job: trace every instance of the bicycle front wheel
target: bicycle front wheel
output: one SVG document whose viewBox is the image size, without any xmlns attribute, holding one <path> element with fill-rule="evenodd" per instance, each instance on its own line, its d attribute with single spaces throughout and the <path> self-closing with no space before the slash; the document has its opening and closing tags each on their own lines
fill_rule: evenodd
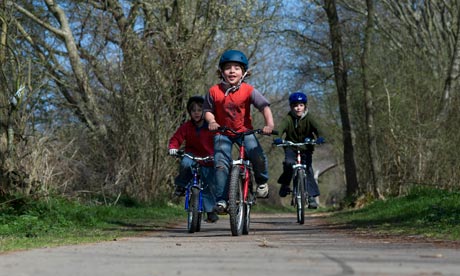
<svg viewBox="0 0 460 276">
<path fill-rule="evenodd" d="M 188 232 L 190 233 L 199 232 L 201 227 L 201 213 L 202 215 L 200 208 L 200 190 L 197 188 L 192 188 L 190 192 L 188 210 Z"/>
<path fill-rule="evenodd" d="M 250 219 L 251 205 L 245 203 L 243 207 L 244 209 L 244 218 L 242 234 L 244 235 L 248 235 L 250 230 Z"/>
<path fill-rule="evenodd" d="M 297 171 L 295 181 L 295 191 L 296 189 L 295 198 L 295 202 L 297 213 L 297 222 L 300 224 L 304 224 L 305 218 L 305 212 L 306 200 L 305 187 L 306 175 L 304 170 L 301 169 Z"/>
<path fill-rule="evenodd" d="M 245 215 L 245 211 L 244 204 L 242 186 L 242 179 L 240 173 L 240 166 L 234 166 L 231 170 L 229 185 L 229 190 L 228 213 L 230 218 L 230 222 L 231 230 L 233 236 L 240 236 L 243 232 L 243 227 Z"/>
</svg>

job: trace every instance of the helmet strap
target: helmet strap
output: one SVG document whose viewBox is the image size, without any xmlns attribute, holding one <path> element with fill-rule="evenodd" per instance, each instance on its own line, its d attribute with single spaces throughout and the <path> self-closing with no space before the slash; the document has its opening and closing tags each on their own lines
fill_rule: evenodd
<svg viewBox="0 0 460 276">
<path fill-rule="evenodd" d="M 301 117 L 301 119 L 305 117 L 308 113 L 308 108 L 307 106 L 304 112 Z"/>
<path fill-rule="evenodd" d="M 232 93 L 238 90 L 239 90 L 240 87 L 242 83 L 247 75 L 248 71 L 246 71 L 239 81 L 237 85 L 233 86 L 231 86 L 225 90 L 225 96 L 228 96 L 229 93 Z M 225 78 L 222 73 L 222 83 L 227 86 L 230 85 L 225 79 Z"/>
</svg>

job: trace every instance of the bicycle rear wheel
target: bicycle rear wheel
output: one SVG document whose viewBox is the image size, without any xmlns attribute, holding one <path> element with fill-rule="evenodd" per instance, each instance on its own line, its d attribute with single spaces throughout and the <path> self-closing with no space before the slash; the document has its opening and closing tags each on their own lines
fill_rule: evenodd
<svg viewBox="0 0 460 276">
<path fill-rule="evenodd" d="M 306 197 L 305 190 L 305 182 L 306 178 L 305 171 L 301 169 L 299 169 L 296 174 L 295 181 L 295 191 L 296 189 L 295 196 L 295 202 L 297 213 L 297 222 L 300 224 L 304 224 L 305 218 Z"/>
<path fill-rule="evenodd" d="M 231 230 L 233 236 L 238 236 L 243 234 L 244 219 L 246 215 L 245 212 L 242 188 L 242 179 L 240 173 L 240 166 L 233 166 L 231 170 L 229 185 L 229 190 L 228 213 L 230 218 L 230 222 Z"/>
<path fill-rule="evenodd" d="M 192 187 L 190 193 L 188 209 L 188 232 L 190 233 L 199 232 L 201 227 L 201 213 L 202 215 L 200 208 L 200 191 L 198 188 Z"/>
</svg>

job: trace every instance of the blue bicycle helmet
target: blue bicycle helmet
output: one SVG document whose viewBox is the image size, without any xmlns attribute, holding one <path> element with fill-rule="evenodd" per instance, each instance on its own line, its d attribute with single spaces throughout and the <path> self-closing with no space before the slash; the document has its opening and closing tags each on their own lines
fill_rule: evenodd
<svg viewBox="0 0 460 276">
<path fill-rule="evenodd" d="M 308 100 L 307 99 L 307 95 L 301 92 L 295 92 L 289 96 L 289 104 L 291 105 L 297 103 L 301 103 L 306 104 Z"/>
<path fill-rule="evenodd" d="M 245 71 L 247 71 L 249 63 L 247 58 L 243 52 L 236 50 L 227 50 L 227 51 L 223 53 L 220 59 L 219 64 L 219 68 L 222 68 L 222 65 L 228 62 L 236 62 L 242 64 Z"/>
</svg>

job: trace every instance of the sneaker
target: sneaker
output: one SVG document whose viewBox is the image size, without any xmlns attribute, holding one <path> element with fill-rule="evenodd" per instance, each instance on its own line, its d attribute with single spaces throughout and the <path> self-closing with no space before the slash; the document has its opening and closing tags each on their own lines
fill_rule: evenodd
<svg viewBox="0 0 460 276">
<path fill-rule="evenodd" d="M 318 207 L 318 205 L 316 201 L 315 197 L 309 196 L 308 199 L 308 208 L 311 209 L 317 209 Z"/>
<path fill-rule="evenodd" d="M 185 188 L 180 186 L 176 186 L 174 193 L 174 196 L 180 197 L 185 195 L 186 190 Z"/>
<path fill-rule="evenodd" d="M 279 196 L 281 197 L 285 197 L 289 194 L 291 193 L 291 189 L 290 189 L 289 185 L 282 185 L 279 191 Z"/>
<path fill-rule="evenodd" d="M 215 207 L 215 212 L 218 214 L 226 214 L 227 206 L 227 202 L 225 200 L 221 200 L 219 201 L 218 201 Z"/>
<path fill-rule="evenodd" d="M 205 220 L 209 223 L 214 223 L 218 221 L 219 219 L 218 214 L 217 216 L 216 212 L 207 212 L 207 220 Z"/>
<path fill-rule="evenodd" d="M 256 193 L 258 198 L 268 198 L 269 193 L 269 189 L 268 184 L 265 183 L 258 186 L 257 189 Z"/>
</svg>

